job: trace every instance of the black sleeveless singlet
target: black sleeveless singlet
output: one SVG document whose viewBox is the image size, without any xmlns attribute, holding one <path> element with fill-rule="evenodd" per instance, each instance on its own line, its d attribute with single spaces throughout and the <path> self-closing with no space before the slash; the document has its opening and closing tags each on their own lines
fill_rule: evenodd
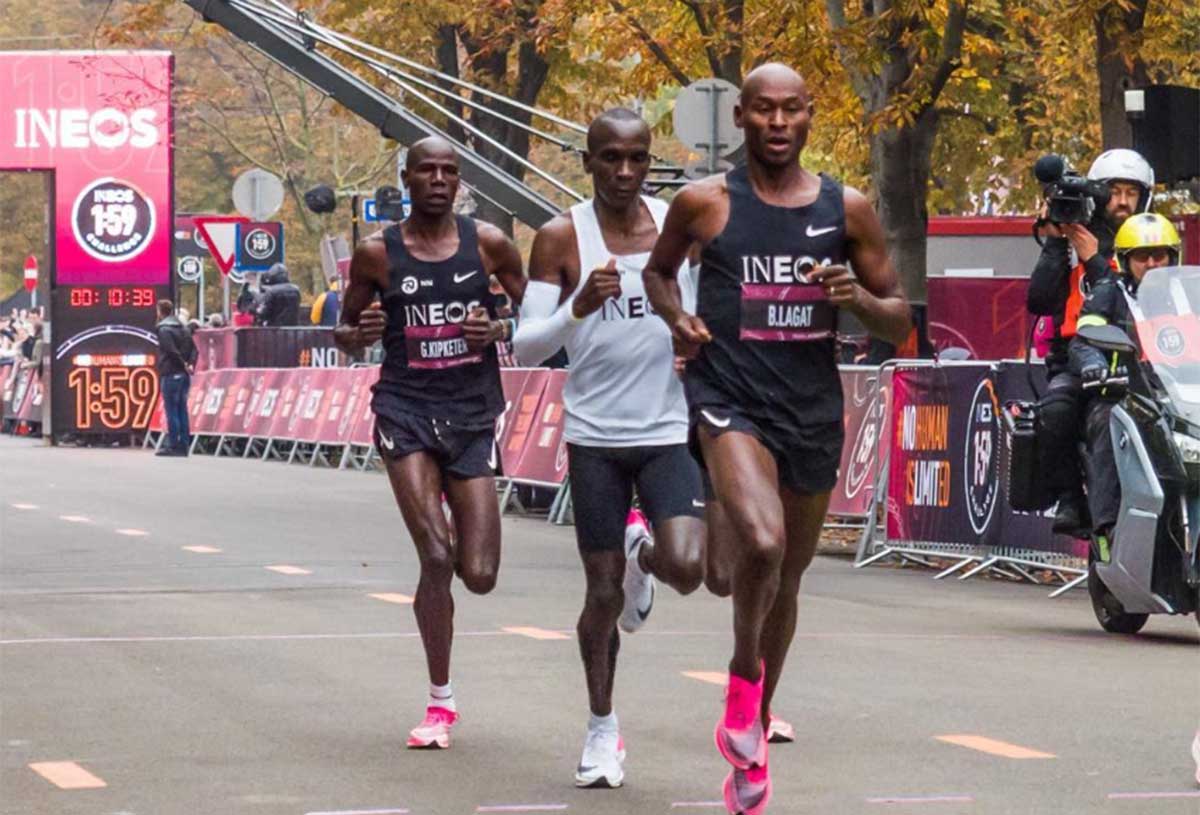
<svg viewBox="0 0 1200 815">
<path fill-rule="evenodd" d="M 809 284 L 806 275 L 815 265 L 845 264 L 846 231 L 842 185 L 822 173 L 818 197 L 809 205 L 789 209 L 763 203 L 752 190 L 745 164 L 726 174 L 730 213 L 724 231 L 702 248 L 698 288 L 697 314 L 704 320 L 713 338 L 688 365 L 686 379 L 690 407 L 731 405 L 758 422 L 775 426 L 784 432 L 842 421 L 842 390 L 835 357 L 836 308 L 829 303 L 820 284 Z"/>
<path fill-rule="evenodd" d="M 462 323 L 474 307 L 483 306 L 495 320 L 496 297 L 489 292 L 489 277 L 480 255 L 476 225 L 472 219 L 457 215 L 459 246 L 453 257 L 435 263 L 416 258 L 406 249 L 399 224 L 387 228 L 383 233 L 388 259 L 389 285 L 381 300 L 388 319 L 383 339 L 385 354 L 373 402 L 376 412 L 390 408 L 466 426 L 483 428 L 491 426 L 504 407 L 496 349 L 493 343 L 480 353 L 470 353 L 462 336 Z"/>
</svg>

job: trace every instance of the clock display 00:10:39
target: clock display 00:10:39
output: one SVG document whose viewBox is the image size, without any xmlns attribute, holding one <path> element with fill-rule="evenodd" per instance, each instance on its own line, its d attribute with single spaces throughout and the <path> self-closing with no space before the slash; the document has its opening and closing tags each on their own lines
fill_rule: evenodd
<svg viewBox="0 0 1200 815">
<path fill-rule="evenodd" d="M 112 308 L 152 308 L 155 304 L 155 291 L 153 287 L 71 287 L 69 295 L 69 305 L 73 308 L 87 308 L 101 306 Z"/>
</svg>

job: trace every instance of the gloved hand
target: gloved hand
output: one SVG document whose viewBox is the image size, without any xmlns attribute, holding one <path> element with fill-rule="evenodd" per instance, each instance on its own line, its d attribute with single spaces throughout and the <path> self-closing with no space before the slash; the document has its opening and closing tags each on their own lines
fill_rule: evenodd
<svg viewBox="0 0 1200 815">
<path fill-rule="evenodd" d="M 1086 390 L 1099 390 L 1100 395 L 1105 398 L 1118 399 L 1125 395 L 1129 381 L 1128 372 L 1125 366 L 1120 365 L 1111 370 L 1102 364 L 1093 364 L 1085 367 L 1081 372 L 1082 387 Z"/>
</svg>

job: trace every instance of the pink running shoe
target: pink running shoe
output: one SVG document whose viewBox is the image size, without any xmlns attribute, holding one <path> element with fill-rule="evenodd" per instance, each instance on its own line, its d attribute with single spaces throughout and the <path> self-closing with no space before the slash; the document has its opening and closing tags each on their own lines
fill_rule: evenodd
<svg viewBox="0 0 1200 815">
<path fill-rule="evenodd" d="M 407 747 L 411 749 L 447 749 L 450 744 L 450 731 L 459 718 L 457 713 L 441 707 L 431 706 L 426 709 L 426 715 L 421 724 L 411 730 L 407 742 Z"/>
<path fill-rule="evenodd" d="M 767 765 L 745 770 L 733 769 L 726 778 L 723 787 L 724 802 L 731 815 L 762 815 L 771 797 L 772 787 Z"/>
<path fill-rule="evenodd" d="M 792 724 L 775 716 L 770 712 L 769 719 L 767 739 L 769 743 L 790 743 L 795 741 L 795 732 Z"/>
<path fill-rule="evenodd" d="M 730 673 L 726 694 L 724 717 L 717 724 L 714 735 L 717 748 L 723 757 L 736 769 L 747 770 L 752 767 L 765 765 L 767 757 L 767 743 L 761 721 L 761 707 L 765 668 L 755 683 Z"/>
</svg>

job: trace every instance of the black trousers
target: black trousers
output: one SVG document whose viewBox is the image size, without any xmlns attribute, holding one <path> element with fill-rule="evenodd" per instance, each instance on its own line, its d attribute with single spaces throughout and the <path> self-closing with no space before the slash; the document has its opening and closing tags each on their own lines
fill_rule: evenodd
<svg viewBox="0 0 1200 815">
<path fill-rule="evenodd" d="M 1085 458 L 1085 465 L 1087 476 L 1089 510 L 1093 521 L 1093 529 L 1098 530 L 1114 525 L 1119 514 L 1121 494 L 1110 427 L 1110 418 L 1114 402 L 1093 395 L 1085 405 L 1087 442 Z"/>
<path fill-rule="evenodd" d="M 1077 496 L 1082 494 L 1082 469 L 1077 446 L 1083 441 L 1084 395 L 1079 378 L 1068 372 L 1061 372 L 1051 376 L 1047 392 L 1039 402 L 1039 419 L 1038 436 L 1039 458 L 1042 463 L 1044 482 L 1049 490 L 1060 500 L 1065 496 Z"/>
</svg>

